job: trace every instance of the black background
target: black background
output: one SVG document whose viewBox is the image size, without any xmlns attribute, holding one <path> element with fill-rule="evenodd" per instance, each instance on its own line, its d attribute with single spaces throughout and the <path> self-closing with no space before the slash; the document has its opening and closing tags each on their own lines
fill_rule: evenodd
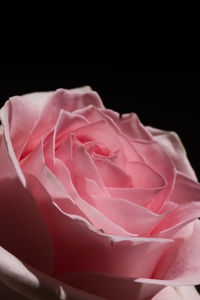
<svg viewBox="0 0 200 300">
<path fill-rule="evenodd" d="M 122 113 L 134 111 L 138 114 L 143 124 L 177 132 L 183 141 L 192 165 L 200 180 L 200 136 L 199 132 L 200 126 L 199 106 L 200 92 L 200 52 L 199 41 L 200 19 L 199 8 L 186 5 L 174 6 L 142 3 L 140 8 L 135 3 L 132 7 L 120 1 L 110 4 L 102 2 L 90 4 L 76 2 L 72 5 L 63 6 L 52 4 L 43 7 L 29 4 L 24 8 L 13 7 L 1 12 L 3 19 L 1 28 L 0 63 L 0 96 L 1 106 L 11 96 L 36 91 L 53 90 L 60 87 L 67 88 L 89 85 L 99 93 L 104 103 L 107 107 Z"/>
</svg>

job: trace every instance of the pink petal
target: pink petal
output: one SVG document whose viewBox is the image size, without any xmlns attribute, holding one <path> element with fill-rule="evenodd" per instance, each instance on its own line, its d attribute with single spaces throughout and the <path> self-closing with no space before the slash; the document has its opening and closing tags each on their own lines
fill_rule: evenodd
<svg viewBox="0 0 200 300">
<path fill-rule="evenodd" d="M 76 113 L 80 114 L 86 118 L 90 123 L 92 123 L 103 120 L 109 125 L 110 129 L 112 129 L 116 134 L 116 132 L 119 133 L 121 132 L 116 122 L 107 114 L 105 113 L 109 110 L 105 109 L 101 109 L 96 107 L 92 105 L 91 105 L 78 110 L 76 110 Z"/>
<path fill-rule="evenodd" d="M 90 141 L 94 141 L 101 144 L 106 146 L 107 148 L 112 149 L 113 153 L 119 149 L 119 145 L 118 144 L 119 142 L 117 138 L 110 129 L 107 123 L 103 120 L 102 120 L 100 121 L 83 126 L 74 131 L 74 133 L 77 139 L 83 143 Z"/>
<path fill-rule="evenodd" d="M 75 203 L 74 199 L 69 195 L 68 189 L 65 189 L 61 182 L 46 166 L 44 160 L 42 148 L 42 142 L 33 152 L 22 161 L 21 166 L 27 179 L 29 174 L 33 175 L 38 178 L 40 182 L 45 188 L 53 200 L 58 204 L 66 211 L 69 213 L 83 216 L 83 214 L 80 210 Z M 58 170 L 58 174 L 60 172 L 63 176 L 62 170 Z M 67 176 L 66 179 L 67 181 Z"/>
<path fill-rule="evenodd" d="M 151 135 L 145 127 L 146 126 L 143 126 L 138 117 L 135 113 L 125 114 L 122 115 L 120 119 L 120 117 L 118 113 L 112 110 L 108 110 L 108 108 L 104 113 L 114 120 L 114 121 L 125 135 L 128 136 L 130 140 L 143 140 L 150 141 L 152 140 L 152 136 Z"/>
<path fill-rule="evenodd" d="M 184 286 L 172 287 L 168 286 L 170 287 L 166 287 L 160 291 L 157 295 L 152 298 L 152 300 L 170 300 L 168 299 L 177 300 L 200 300 L 200 296 L 194 286 Z"/>
<path fill-rule="evenodd" d="M 182 143 L 180 139 L 176 133 L 174 132 L 165 131 L 157 129 L 150 127 L 146 127 L 153 136 L 154 140 L 155 140 L 161 145 L 164 150 L 169 156 L 172 159 L 177 170 L 183 173 L 196 181 L 197 181 L 197 178 L 194 171 L 191 166 L 189 160 L 188 160 L 186 152 Z"/>
<path fill-rule="evenodd" d="M 134 145 L 137 150 L 143 158 L 150 166 L 164 177 L 167 183 L 166 187 L 154 198 L 152 200 L 148 207 L 152 210 L 152 211 L 157 212 L 162 208 L 163 204 L 167 201 L 171 194 L 174 186 L 175 178 L 176 174 L 174 165 L 168 156 L 159 145 L 157 142 L 144 142 L 134 141 Z"/>
<path fill-rule="evenodd" d="M 30 185 L 31 191 L 41 210 L 44 219 L 51 233 L 54 244 L 55 254 L 55 266 L 54 275 L 60 275 L 64 272 L 85 271 L 102 272 L 108 274 L 119 276 L 126 276 L 130 277 L 139 276 L 150 277 L 164 252 L 173 241 L 168 239 L 152 238 L 122 237 L 106 235 L 90 224 L 84 219 L 75 215 L 70 215 L 66 213 L 57 205 L 53 203 L 44 189 L 39 183 L 37 179 L 32 176 L 26 179 Z M 149 256 L 152 259 L 149 261 Z"/>
<path fill-rule="evenodd" d="M 109 160 L 107 159 L 101 159 L 99 158 L 95 160 L 95 163 L 101 176 L 103 180 L 105 185 L 108 187 L 123 187 L 123 188 L 132 186 L 132 183 L 131 176 L 128 174 L 123 170 Z"/>
<path fill-rule="evenodd" d="M 64 145 L 65 148 L 61 147 L 61 151 L 57 152 L 59 159 L 55 158 L 55 163 L 53 171 L 54 173 L 63 185 L 72 199 L 74 200 L 76 204 L 86 217 L 93 224 L 98 228 L 102 228 L 106 232 L 118 234 L 130 235 L 127 232 L 112 222 L 93 207 L 90 198 L 91 190 L 98 194 L 100 190 L 100 192 L 107 195 L 108 193 L 103 184 L 96 168 L 91 158 L 85 149 L 81 146 L 75 143 L 72 152 L 72 142 L 69 138 Z M 67 166 L 69 166 L 71 172 L 70 174 L 69 170 Z M 69 154 L 67 161 L 65 160 Z M 64 160 L 64 164 L 61 160 L 60 159 Z M 85 199 L 88 203 L 84 202 Z M 80 196 L 83 198 L 82 200 Z"/>
<path fill-rule="evenodd" d="M 84 87 L 80 87 L 71 89 L 68 90 L 71 92 L 86 93 L 93 91 L 92 90 L 91 86 L 82 86 Z"/>
<path fill-rule="evenodd" d="M 144 162 L 144 160 L 139 151 L 137 151 L 137 149 L 129 140 L 125 135 L 122 135 L 118 134 L 117 137 L 119 141 L 120 146 L 120 150 L 118 154 L 117 164 L 121 167 L 125 167 L 125 165 L 127 161 Z"/>
<path fill-rule="evenodd" d="M 60 94 L 65 93 L 65 90 L 59 90 L 55 92 L 40 92 L 32 93 L 21 96 L 16 96 L 9 99 L 1 110 L 2 117 L 8 120 L 8 130 L 10 130 L 11 141 L 12 141 L 17 158 L 19 158 L 28 140 L 35 140 L 36 136 L 43 135 L 46 130 L 51 127 L 57 116 L 53 114 L 50 116 L 50 111 L 54 110 L 52 107 L 54 106 L 57 110 L 58 114 L 61 109 L 62 109 L 62 105 L 71 107 L 73 101 L 74 109 L 80 106 L 84 106 L 88 101 L 99 107 L 104 107 L 96 93 L 90 91 L 87 86 L 79 89 L 69 90 L 67 92 L 66 98 L 63 103 Z M 48 112 L 48 107 L 50 107 L 52 101 L 57 102 L 57 105 L 54 104 L 49 111 Z M 43 127 L 40 127 L 38 123 L 42 117 Z M 69 105 L 70 99 L 73 99 L 70 106 Z M 31 146 L 29 144 L 29 149 Z"/>
<path fill-rule="evenodd" d="M 178 206 L 167 215 L 165 217 L 154 231 L 154 234 L 160 232 L 164 232 L 166 233 L 175 227 L 179 226 L 200 216 L 200 184 L 190 179 L 186 176 L 180 173 L 177 173 L 176 180 L 173 192 L 170 197 L 170 201 L 175 203 Z"/>
<path fill-rule="evenodd" d="M 63 141 L 62 145 L 55 150 L 55 157 L 62 161 L 66 166 L 70 166 L 72 162 L 72 158 L 73 146 L 75 138 L 74 137 L 71 133 L 67 139 Z M 52 143 L 53 145 L 53 142 Z"/>
<path fill-rule="evenodd" d="M 60 111 L 63 110 L 70 112 L 75 111 L 75 110 L 86 106 L 92 104 L 95 106 L 102 108 L 104 107 L 98 95 L 93 91 L 85 93 L 83 92 L 75 92 L 68 90 L 60 89 L 54 92 L 53 92 L 40 111 L 40 114 L 28 140 L 26 142 L 26 146 L 24 150 L 25 153 L 29 153 L 34 148 L 35 142 L 38 138 L 38 136 L 42 136 L 54 127 L 59 115 Z"/>
<path fill-rule="evenodd" d="M 61 110 L 59 114 L 59 116 L 55 126 L 44 139 L 44 152 L 45 162 L 49 168 L 53 171 L 53 166 L 55 163 L 55 154 L 58 156 L 58 153 L 56 154 L 57 149 L 62 148 L 68 138 L 72 133 L 75 129 L 88 123 L 86 119 L 84 117 L 77 115 L 74 113 L 70 113 L 63 110 Z M 67 153 L 64 149 L 58 152 L 61 153 L 61 156 L 67 156 Z"/>
<path fill-rule="evenodd" d="M 132 180 L 133 186 L 139 188 L 149 188 L 162 187 L 166 186 L 166 182 L 164 177 L 153 169 L 153 168 L 146 164 L 142 162 L 137 162 L 127 161 L 125 167 L 126 172 L 131 176 Z"/>
<path fill-rule="evenodd" d="M 97 168 L 91 157 L 86 150 L 84 146 L 77 144 L 79 143 L 74 143 L 73 148 L 72 158 L 71 165 L 71 170 L 69 166 L 69 168 L 74 179 L 74 184 L 78 192 L 79 186 L 76 182 L 77 178 L 89 178 L 93 179 L 104 192 L 107 193 L 102 178 L 99 173 Z"/>
<path fill-rule="evenodd" d="M 163 276 L 162 280 L 168 280 L 173 281 L 177 284 L 184 285 L 196 285 L 200 284 L 200 262 L 199 258 L 200 248 L 200 222 L 198 219 L 185 226 L 179 231 L 175 235 L 173 238 L 176 244 L 176 255 L 173 262 L 166 271 Z M 156 275 L 155 273 L 155 278 L 159 276 L 159 267 Z M 160 268 L 162 265 L 162 259 L 160 262 Z"/>
<path fill-rule="evenodd" d="M 94 195 L 93 199 L 96 208 L 111 220 L 115 223 L 119 225 L 127 231 L 133 234 L 137 234 L 140 236 L 148 236 L 162 219 L 163 219 L 165 214 L 161 215 L 157 215 L 146 208 L 130 202 L 124 199 L 109 197 L 111 196 L 102 196 Z"/>
<path fill-rule="evenodd" d="M 2 122 L 6 128 L 10 132 L 10 136 L 13 146 L 14 144 L 14 149 L 17 159 L 19 159 L 27 140 L 31 134 L 31 133 L 40 114 L 40 110 L 42 109 L 43 105 L 48 99 L 52 93 L 51 92 L 47 93 L 35 93 L 31 94 L 31 97 L 27 96 L 21 97 L 18 96 L 12 97 L 7 101 L 2 109 L 1 108 L 2 114 Z M 36 97 L 39 96 L 39 99 Z"/>
<path fill-rule="evenodd" d="M 88 124 L 88 123 L 87 119 L 82 116 L 75 113 L 71 113 L 63 110 L 61 110 L 59 114 L 58 120 L 57 120 L 55 128 L 55 135 L 56 149 L 61 143 L 62 145 L 63 136 L 66 140 L 66 137 L 76 129 L 83 126 Z"/>
<path fill-rule="evenodd" d="M 68 298 L 76 300 L 103 300 L 103 298 L 90 294 L 84 292 L 75 288 L 65 284 L 43 273 L 42 273 L 30 266 L 25 264 L 16 257 L 1 247 L 0 248 L 0 292 L 2 299 L 10 299 L 21 300 L 30 299 L 47 300 L 45 299 L 59 300 L 68 299 Z"/>
<path fill-rule="evenodd" d="M 139 119 L 137 115 L 135 113 L 131 113 L 129 114 L 123 114 L 120 121 L 120 127 L 123 133 L 129 137 L 131 141 L 132 140 L 135 139 L 140 140 L 152 141 L 152 137 L 151 135 L 142 124 Z"/>
<path fill-rule="evenodd" d="M 93 199 L 91 202 L 91 192 L 98 194 L 98 193 L 102 194 L 102 192 L 99 188 L 95 181 L 88 178 L 79 178 L 78 182 L 79 190 L 79 194 L 73 185 L 69 171 L 66 167 L 60 160 L 56 159 L 54 169 L 55 174 L 60 180 L 72 199 L 73 199 L 76 205 L 76 214 L 83 217 L 91 222 L 95 227 L 100 229 L 107 233 L 127 235 L 131 235 L 119 226 L 115 224 L 108 218 L 103 215 L 90 204 L 94 204 Z M 71 210 L 69 210 L 69 204 L 66 203 L 66 200 L 62 202 L 62 199 L 53 199 L 56 203 L 64 212 L 69 213 L 75 213 Z"/>
<path fill-rule="evenodd" d="M 0 239 L 1 245 L 28 263 L 29 263 L 39 269 L 49 273 L 52 270 L 53 260 L 52 246 L 48 231 L 42 219 L 39 211 L 34 200 L 31 196 L 26 186 L 26 182 L 24 176 L 20 173 L 23 179 L 24 187 L 18 173 L 20 170 L 19 166 L 13 153 L 12 146 L 9 141 L 5 142 L 5 137 L 2 133 L 0 137 L 0 163 L 1 167 L 0 178 L 0 193 L 1 197 L 0 202 L 0 225 L 1 229 L 0 234 Z"/>
<path fill-rule="evenodd" d="M 91 201 L 88 201 L 88 198 L 90 198 L 91 190 L 96 193 L 102 193 L 97 184 L 91 180 L 82 178 L 82 179 L 78 181 L 79 191 L 78 194 L 76 190 L 73 185 L 69 171 L 66 167 L 60 160 L 56 159 L 54 169 L 54 173 L 61 182 L 70 196 L 74 200 L 74 204 L 70 203 L 67 202 L 66 199 L 54 199 L 55 203 L 66 213 L 76 214 L 88 220 L 98 228 L 102 228 L 101 229 L 108 233 L 128 235 L 130 234 L 124 230 L 117 225 L 113 224 L 113 222 L 108 218 L 107 218 L 92 206 L 90 204 Z M 82 200 L 80 196 L 84 197 Z M 87 202 L 83 201 L 86 200 Z M 76 205 L 76 207 L 73 206 Z"/>
<path fill-rule="evenodd" d="M 139 283 L 134 280 L 134 278 L 126 278 L 110 276 L 104 274 L 88 272 L 74 272 L 72 273 L 67 273 L 59 277 L 63 281 L 73 286 L 89 292 L 104 297 L 104 299 L 115 300 L 119 300 L 123 299 L 128 300 L 146 300 L 151 298 L 159 292 L 163 287 L 162 285 L 151 284 Z"/>
<path fill-rule="evenodd" d="M 107 188 L 111 196 L 114 197 L 125 199 L 136 204 L 146 207 L 149 203 L 165 186 L 160 186 L 162 187 L 148 188 L 124 188 L 110 188 L 112 187 Z"/>
</svg>

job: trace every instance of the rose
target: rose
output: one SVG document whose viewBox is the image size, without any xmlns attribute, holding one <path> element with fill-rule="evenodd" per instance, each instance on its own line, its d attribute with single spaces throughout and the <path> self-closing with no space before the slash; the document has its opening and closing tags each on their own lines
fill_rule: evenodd
<svg viewBox="0 0 200 300">
<path fill-rule="evenodd" d="M 1 279 L 4 284 L 1 288 L 1 293 L 12 293 L 5 287 L 9 287 L 25 295 L 38 298 L 46 298 L 46 293 L 54 298 L 56 292 L 62 298 L 65 293 L 81 298 L 88 297 L 68 285 L 111 299 L 146 299 L 152 297 L 165 285 L 174 286 L 199 284 L 199 223 L 196 219 L 199 215 L 199 185 L 181 144 L 176 134 L 166 132 L 143 126 L 134 114 L 125 115 L 120 119 L 117 113 L 105 109 L 96 93 L 83 89 L 70 91 L 59 90 L 54 93 L 38 93 L 11 98 L 1 110 L 0 189 L 0 214 L 1 230 L 0 237 L 1 245 L 15 255 L 15 257 L 2 248 L 1 253 Z M 168 288 L 162 290 L 154 299 L 163 299 L 166 293 L 172 297 L 172 293 L 182 292 L 183 288 Z M 196 297 L 192 289 L 187 288 L 192 298 Z M 27 264 L 21 263 L 19 259 Z"/>
<path fill-rule="evenodd" d="M 190 165 L 183 147 L 177 134 L 143 126 L 135 114 L 126 114 L 121 117 L 115 112 L 104 107 L 98 95 L 87 87 L 73 90 L 59 90 L 52 92 L 35 93 L 10 98 L 1 110 L 0 145 L 0 243 L 2 247 L 0 254 L 1 293 L 8 294 L 16 290 L 19 295 L 23 294 L 34 299 L 65 299 L 65 294 L 72 296 L 72 299 L 95 299 L 101 297 L 105 299 L 140 299 L 164 299 L 166 295 L 181 297 L 181 293 L 190 293 L 190 299 L 200 298 L 191 287 L 179 287 L 186 285 L 195 285 L 200 283 L 200 227 L 198 219 L 200 215 L 200 186 Z"/>
</svg>

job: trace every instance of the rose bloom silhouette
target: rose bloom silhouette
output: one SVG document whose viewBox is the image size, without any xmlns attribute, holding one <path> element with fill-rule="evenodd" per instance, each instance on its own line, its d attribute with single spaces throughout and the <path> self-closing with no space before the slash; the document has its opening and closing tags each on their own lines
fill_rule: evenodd
<svg viewBox="0 0 200 300">
<path fill-rule="evenodd" d="M 60 89 L 54 92 L 38 92 L 10 98 L 0 110 L 1 125 L 0 130 L 0 287 L 0 299 L 90 299 L 131 300 L 200 299 L 193 285 L 200 284 L 200 226 L 198 218 L 200 214 L 200 186 L 179 138 L 176 133 L 143 126 L 135 113 L 121 115 L 112 110 L 105 108 L 98 94 L 87 87 L 70 90 Z"/>
</svg>

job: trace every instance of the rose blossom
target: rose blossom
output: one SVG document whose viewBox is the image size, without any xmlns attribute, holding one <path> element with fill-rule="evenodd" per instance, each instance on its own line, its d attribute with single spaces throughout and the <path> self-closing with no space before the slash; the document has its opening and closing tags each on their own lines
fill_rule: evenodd
<svg viewBox="0 0 200 300">
<path fill-rule="evenodd" d="M 71 90 L 60 89 L 54 92 L 33 93 L 10 98 L 0 111 L 1 124 L 0 129 L 0 240 L 0 294 L 6 299 L 88 299 L 132 300 L 200 299 L 193 286 L 200 283 L 200 226 L 198 218 L 200 214 L 200 186 L 178 136 L 174 133 L 143 126 L 135 113 L 120 115 L 116 112 L 105 108 L 98 95 L 87 87 Z"/>
</svg>

